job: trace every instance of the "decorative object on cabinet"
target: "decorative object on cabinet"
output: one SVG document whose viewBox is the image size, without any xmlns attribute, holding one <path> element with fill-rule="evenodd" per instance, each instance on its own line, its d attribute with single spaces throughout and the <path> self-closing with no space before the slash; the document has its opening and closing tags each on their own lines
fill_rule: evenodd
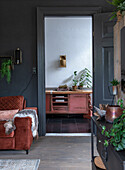
<svg viewBox="0 0 125 170">
<path fill-rule="evenodd" d="M 77 71 L 74 71 L 73 83 L 72 90 L 75 91 L 76 91 L 77 87 L 78 80 L 77 77 Z"/>
<path fill-rule="evenodd" d="M 1 65 L 0 74 L 1 72 L 1 78 L 7 77 L 6 78 L 7 82 L 10 83 L 11 79 L 11 70 L 12 66 L 11 68 L 12 64 L 12 60 L 10 59 L 3 59 Z"/>
<path fill-rule="evenodd" d="M 57 89 L 57 91 L 68 91 L 69 89 L 69 88 L 66 84 L 64 85 L 60 85 Z"/>
<path fill-rule="evenodd" d="M 87 87 L 88 88 L 92 87 L 91 83 L 92 84 L 91 78 L 92 80 L 92 77 L 89 69 L 86 68 L 82 70 L 79 74 L 80 74 L 79 81 L 79 87 L 78 85 L 79 89 L 83 89 L 83 87 Z"/>
<path fill-rule="evenodd" d="M 14 52 L 14 64 L 21 64 L 22 62 L 22 50 L 21 52 L 20 48 L 17 48 Z"/>
<path fill-rule="evenodd" d="M 111 83 L 113 92 L 113 95 L 117 95 L 118 91 L 118 86 L 120 83 L 117 79 L 113 79 L 110 83 Z"/>
<path fill-rule="evenodd" d="M 106 110 L 102 110 L 98 108 L 95 106 L 94 107 L 97 113 L 97 117 L 98 115 L 100 119 L 101 118 L 105 116 L 106 112 Z"/>
<path fill-rule="evenodd" d="M 102 161 L 102 160 L 100 156 L 96 156 L 94 159 L 95 166 L 98 168 L 102 170 L 106 170 L 106 168 Z"/>
<path fill-rule="evenodd" d="M 113 123 L 113 121 L 121 115 L 123 114 L 123 109 L 118 105 L 108 105 L 107 110 L 106 108 L 106 113 L 105 118 L 107 122 L 112 123 Z"/>
<path fill-rule="evenodd" d="M 66 55 L 60 55 L 60 67 L 66 67 Z"/>
</svg>

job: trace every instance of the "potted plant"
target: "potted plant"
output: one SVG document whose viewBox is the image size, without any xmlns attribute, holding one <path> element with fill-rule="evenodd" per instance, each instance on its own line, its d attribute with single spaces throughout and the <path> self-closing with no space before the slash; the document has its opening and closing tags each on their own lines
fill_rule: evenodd
<svg viewBox="0 0 125 170">
<path fill-rule="evenodd" d="M 73 82 L 72 90 L 75 91 L 77 88 L 78 79 L 77 78 L 77 71 L 74 71 L 74 75 Z"/>
<path fill-rule="evenodd" d="M 125 1 L 123 0 L 113 0 L 111 1 L 107 1 L 107 2 L 115 7 L 114 12 L 113 10 L 112 15 L 110 19 L 111 20 L 112 20 L 116 17 L 117 17 L 117 21 L 120 21 L 121 17 L 122 19 L 121 11 L 119 5 L 123 3 Z"/>
<path fill-rule="evenodd" d="M 118 90 L 118 86 L 120 83 L 117 79 L 113 79 L 110 83 L 111 83 L 113 91 L 113 95 L 117 95 Z"/>
<path fill-rule="evenodd" d="M 118 100 L 118 105 L 120 102 L 120 106 L 123 110 L 123 114 L 114 120 L 113 123 L 112 128 L 109 130 L 107 130 L 105 126 L 101 126 L 102 128 L 102 135 L 104 135 L 108 138 L 104 141 L 104 146 L 108 147 L 109 144 L 112 144 L 115 148 L 116 151 L 124 150 L 125 148 L 125 112 L 124 108 L 125 109 L 123 105 L 123 100 L 121 99 L 122 100 Z M 99 142 L 101 142 L 100 140 Z"/>
<path fill-rule="evenodd" d="M 92 81 L 91 80 L 92 77 L 90 73 L 89 69 L 85 68 L 82 72 L 81 76 L 80 74 L 79 83 L 79 89 L 83 89 L 83 87 L 85 87 L 90 88 L 91 86 Z"/>
<path fill-rule="evenodd" d="M 6 79 L 8 83 L 10 83 L 11 77 L 11 67 L 12 63 L 11 59 L 7 59 L 3 60 L 3 61 L 1 65 L 1 71 L 0 69 L 1 77 L 2 78 L 4 78 L 6 75 Z"/>
</svg>

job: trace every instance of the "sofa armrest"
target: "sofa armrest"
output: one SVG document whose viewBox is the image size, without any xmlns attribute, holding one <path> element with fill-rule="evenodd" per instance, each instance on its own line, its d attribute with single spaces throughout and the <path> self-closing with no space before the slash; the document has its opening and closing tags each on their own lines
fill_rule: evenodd
<svg viewBox="0 0 125 170">
<path fill-rule="evenodd" d="M 32 143 L 33 138 L 31 128 L 32 121 L 30 117 L 20 118 L 21 117 L 16 117 L 14 121 L 15 127 L 16 125 L 15 136 L 15 149 L 20 150 L 20 149 L 27 150 L 29 149 Z"/>
<path fill-rule="evenodd" d="M 38 110 L 37 107 L 27 107 L 23 110 L 28 109 L 36 110 L 37 115 L 38 114 Z"/>
</svg>

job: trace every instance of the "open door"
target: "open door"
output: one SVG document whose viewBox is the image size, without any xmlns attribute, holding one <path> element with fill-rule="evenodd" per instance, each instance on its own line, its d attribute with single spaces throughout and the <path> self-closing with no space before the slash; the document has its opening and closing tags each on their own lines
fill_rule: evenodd
<svg viewBox="0 0 125 170">
<path fill-rule="evenodd" d="M 101 104 L 111 104 L 112 100 L 112 97 L 110 93 L 109 94 L 108 86 L 110 86 L 110 82 L 114 77 L 114 58 L 113 39 L 113 26 L 115 25 L 115 21 L 109 21 L 110 15 L 110 13 L 101 13 L 103 14 L 98 14 L 94 15 L 94 102 L 93 100 L 94 105 L 98 107 L 100 103 Z"/>
</svg>

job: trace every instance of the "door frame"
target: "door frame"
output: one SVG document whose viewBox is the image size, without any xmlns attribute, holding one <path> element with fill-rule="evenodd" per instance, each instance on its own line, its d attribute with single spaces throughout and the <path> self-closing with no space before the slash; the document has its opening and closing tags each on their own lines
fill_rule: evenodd
<svg viewBox="0 0 125 170">
<path fill-rule="evenodd" d="M 53 16 L 51 17 L 58 16 L 92 16 L 92 18 L 94 14 L 100 13 L 102 8 L 100 7 L 37 7 L 37 72 L 38 78 L 37 76 L 38 89 L 38 93 L 37 97 L 38 101 L 38 105 L 39 123 L 39 136 L 45 136 L 46 132 L 46 107 L 45 86 L 45 41 L 44 37 L 45 33 L 44 28 L 44 18 L 47 16 Z M 93 66 L 93 71 L 94 69 L 94 64 Z M 93 56 L 94 58 L 94 55 Z M 93 85 L 94 87 L 94 84 Z"/>
</svg>

